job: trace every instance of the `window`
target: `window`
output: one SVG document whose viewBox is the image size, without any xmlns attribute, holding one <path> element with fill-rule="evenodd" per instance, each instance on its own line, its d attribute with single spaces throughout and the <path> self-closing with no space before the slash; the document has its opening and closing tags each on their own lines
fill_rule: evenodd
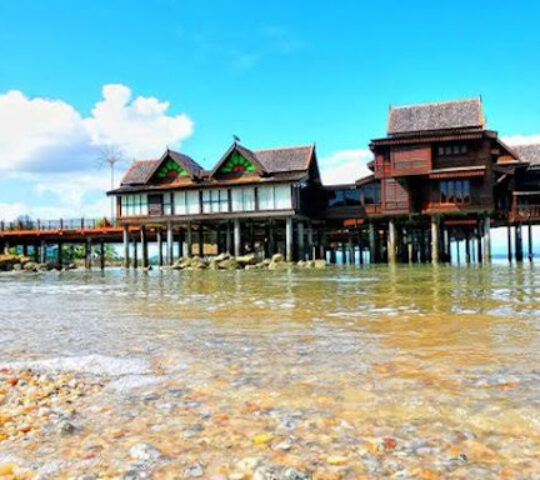
<svg viewBox="0 0 540 480">
<path fill-rule="evenodd" d="M 439 189 L 440 194 L 439 199 L 439 203 L 444 204 L 450 203 L 451 204 L 467 204 L 471 202 L 470 189 L 470 180 L 445 180 L 440 182 Z"/>
<path fill-rule="evenodd" d="M 453 145 L 439 146 L 437 149 L 438 156 L 454 156 L 463 155 L 467 154 L 468 150 L 468 146 L 465 144 L 457 144 Z"/>
<path fill-rule="evenodd" d="M 362 189 L 363 194 L 364 198 L 364 205 L 380 204 L 380 184 L 374 184 L 370 185 L 365 185 Z"/>
<path fill-rule="evenodd" d="M 290 185 L 270 185 L 268 186 L 262 186 L 257 188 L 258 202 L 258 210 L 270 210 L 291 209 L 291 190 Z"/>
<path fill-rule="evenodd" d="M 171 215 L 173 212 L 172 206 L 173 198 L 173 194 L 171 193 L 165 193 L 163 197 L 163 211 L 164 215 Z"/>
<path fill-rule="evenodd" d="M 187 213 L 186 198 L 186 194 L 185 190 L 180 192 L 174 192 L 173 196 L 174 210 L 174 214 L 177 215 L 184 215 Z"/>
<path fill-rule="evenodd" d="M 255 210 L 255 192 L 254 188 L 236 188 L 232 190 L 232 211 L 251 211 Z"/>
<path fill-rule="evenodd" d="M 200 206 L 199 191 L 186 191 L 186 208 L 187 214 L 200 214 Z"/>
<path fill-rule="evenodd" d="M 345 206 L 345 198 L 344 191 L 341 190 L 338 190 L 330 192 L 329 207 L 336 207 Z"/>
<path fill-rule="evenodd" d="M 148 215 L 148 202 L 146 194 L 135 194 L 133 195 L 126 195 L 122 196 L 121 205 L 121 210 L 122 216 L 133 216 Z"/>
<path fill-rule="evenodd" d="M 219 190 L 204 190 L 202 193 L 203 205 L 203 213 L 228 212 L 228 194 L 227 190 L 221 189 Z"/>
</svg>

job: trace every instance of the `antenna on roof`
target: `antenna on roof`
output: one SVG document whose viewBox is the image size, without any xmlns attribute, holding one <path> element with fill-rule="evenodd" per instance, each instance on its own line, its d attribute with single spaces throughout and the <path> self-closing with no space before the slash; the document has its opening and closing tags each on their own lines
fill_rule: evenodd
<svg viewBox="0 0 540 480">
<path fill-rule="evenodd" d="M 237 135 L 233 134 L 232 137 L 233 135 L 233 140 L 234 144 L 236 144 L 240 143 L 240 139 Z"/>
</svg>

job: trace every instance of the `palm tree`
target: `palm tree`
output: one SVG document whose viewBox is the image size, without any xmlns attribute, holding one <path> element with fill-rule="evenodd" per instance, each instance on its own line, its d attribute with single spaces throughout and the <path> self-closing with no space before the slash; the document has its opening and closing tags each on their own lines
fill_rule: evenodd
<svg viewBox="0 0 540 480">
<path fill-rule="evenodd" d="M 110 170 L 110 186 L 111 190 L 114 189 L 115 183 L 115 165 L 123 159 L 123 154 L 121 149 L 116 145 L 112 144 L 108 144 L 103 147 L 99 156 L 99 161 L 102 166 L 109 166 Z M 111 196 L 110 214 L 110 218 L 114 219 L 115 215 L 114 202 L 114 198 L 115 197 Z"/>
</svg>

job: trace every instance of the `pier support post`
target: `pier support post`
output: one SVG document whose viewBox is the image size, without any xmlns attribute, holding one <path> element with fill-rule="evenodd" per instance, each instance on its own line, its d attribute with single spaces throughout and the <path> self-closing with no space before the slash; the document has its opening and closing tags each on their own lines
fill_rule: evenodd
<svg viewBox="0 0 540 480">
<path fill-rule="evenodd" d="M 156 241 L 158 252 L 158 263 L 159 267 L 163 267 L 164 264 L 163 247 L 162 231 L 160 227 L 156 227 Z"/>
<path fill-rule="evenodd" d="M 179 258 L 183 258 L 185 255 L 185 231 L 181 226 L 178 230 L 178 252 Z"/>
<path fill-rule="evenodd" d="M 523 252 L 522 229 L 522 225 L 519 223 L 515 225 L 515 252 L 516 262 L 522 262 L 523 260 Z"/>
<path fill-rule="evenodd" d="M 305 251 L 304 226 L 303 222 L 298 222 L 297 225 L 297 237 L 298 255 L 297 255 L 299 260 L 305 260 Z"/>
<path fill-rule="evenodd" d="M 92 250 L 91 238 L 86 238 L 85 243 L 85 269 L 90 270 L 92 266 L 91 257 L 91 248 Z"/>
<path fill-rule="evenodd" d="M 227 219 L 226 224 L 226 230 L 225 235 L 226 233 L 226 238 L 225 240 L 226 246 L 225 248 L 227 253 L 230 255 L 233 253 L 232 248 L 232 235 L 230 222 Z"/>
<path fill-rule="evenodd" d="M 146 228 L 145 226 L 141 226 L 140 233 L 141 238 L 142 258 L 142 264 L 143 268 L 147 268 L 149 266 L 148 251 L 148 242 Z"/>
<path fill-rule="evenodd" d="M 483 224 L 483 237 L 484 237 L 483 241 L 484 245 L 484 263 L 489 264 L 491 261 L 491 250 L 490 227 L 490 216 L 485 216 Z"/>
<path fill-rule="evenodd" d="M 240 220 L 238 219 L 234 219 L 233 225 L 234 235 L 234 256 L 237 257 L 241 255 L 241 231 Z"/>
<path fill-rule="evenodd" d="M 470 238 L 470 233 L 467 229 L 465 236 L 465 249 L 466 263 L 469 264 L 471 263 L 471 257 Z"/>
<path fill-rule="evenodd" d="M 201 221 L 201 223 L 199 223 L 198 232 L 198 256 L 202 258 L 204 255 L 204 230 L 203 226 Z"/>
<path fill-rule="evenodd" d="M 57 261 L 60 268 L 62 268 L 63 264 L 63 242 L 59 241 L 58 243 L 57 256 Z"/>
<path fill-rule="evenodd" d="M 105 268 L 105 244 L 104 239 L 100 239 L 100 269 L 103 271 Z"/>
<path fill-rule="evenodd" d="M 132 239 L 133 247 L 133 268 L 137 269 L 138 267 L 138 257 L 137 238 L 135 234 Z"/>
<path fill-rule="evenodd" d="M 512 263 L 512 253 L 511 234 L 511 226 L 509 223 L 507 226 L 507 254 L 508 262 L 511 263 Z"/>
<path fill-rule="evenodd" d="M 22 252 L 23 256 L 27 257 L 28 255 L 28 246 L 25 242 L 22 246 Z"/>
<path fill-rule="evenodd" d="M 41 240 L 40 251 L 40 262 L 41 264 L 45 264 L 46 260 L 46 250 L 47 248 L 45 240 Z"/>
<path fill-rule="evenodd" d="M 433 264 L 438 264 L 439 260 L 439 219 L 436 217 L 432 217 L 431 222 L 431 258 Z"/>
<path fill-rule="evenodd" d="M 355 252 L 352 239 L 352 237 L 349 233 L 347 244 L 347 248 L 349 255 L 349 259 L 348 263 L 351 265 L 355 265 Z"/>
<path fill-rule="evenodd" d="M 370 264 L 378 263 L 377 262 L 377 249 L 375 232 L 375 228 L 373 223 L 369 223 L 368 230 L 369 247 L 370 255 Z"/>
<path fill-rule="evenodd" d="M 477 263 L 482 263 L 483 256 L 482 239 L 481 229 L 482 224 L 482 220 L 480 218 L 478 225 L 478 227 L 475 233 L 476 233 L 477 246 L 476 259 Z"/>
<path fill-rule="evenodd" d="M 130 264 L 130 257 L 129 232 L 129 228 L 126 224 L 123 228 L 123 237 L 124 259 L 124 268 L 129 268 Z"/>
<path fill-rule="evenodd" d="M 269 225 L 269 237 L 268 241 L 269 243 L 269 256 L 270 258 L 276 253 L 276 242 L 275 229 L 275 225 L 273 220 L 270 220 Z"/>
<path fill-rule="evenodd" d="M 529 219 L 528 226 L 528 258 L 531 263 L 533 260 L 534 255 L 533 250 L 533 245 L 532 226 L 532 225 L 530 221 Z"/>
<path fill-rule="evenodd" d="M 186 254 L 187 258 L 192 256 L 192 251 L 193 235 L 191 222 L 188 222 L 187 231 L 187 237 L 186 241 L 187 245 L 187 250 Z"/>
<path fill-rule="evenodd" d="M 388 263 L 392 264 L 396 264 L 396 233 L 395 222 L 391 219 L 388 223 L 388 240 L 387 244 L 388 248 Z"/>
<path fill-rule="evenodd" d="M 37 264 L 39 261 L 39 245 L 36 243 L 35 242 L 33 249 L 34 262 L 35 261 Z"/>
<path fill-rule="evenodd" d="M 308 226 L 307 232 L 307 236 L 308 252 L 311 260 L 315 260 L 316 258 L 316 247 L 314 243 L 313 231 L 313 227 L 311 223 Z"/>
<path fill-rule="evenodd" d="M 293 261 L 293 218 L 289 216 L 286 220 L 286 261 L 291 262 Z"/>
<path fill-rule="evenodd" d="M 169 221 L 169 223 L 167 223 L 166 238 L 166 253 L 167 263 L 170 267 L 172 265 L 174 260 L 173 257 L 173 232 L 172 225 Z"/>
</svg>

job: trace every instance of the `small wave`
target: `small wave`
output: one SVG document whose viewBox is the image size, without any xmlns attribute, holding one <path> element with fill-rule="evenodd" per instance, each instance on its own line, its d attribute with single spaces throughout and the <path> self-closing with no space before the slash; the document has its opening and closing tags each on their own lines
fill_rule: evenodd
<svg viewBox="0 0 540 480">
<path fill-rule="evenodd" d="M 20 361 L 2 364 L 0 368 L 8 368 L 17 370 L 26 369 L 31 369 L 37 371 L 67 371 L 88 374 L 113 376 L 134 375 L 143 375 L 152 372 L 150 364 L 147 360 L 139 358 L 120 358 L 116 357 L 93 354 L 91 355 L 53 358 L 27 361 Z"/>
</svg>

